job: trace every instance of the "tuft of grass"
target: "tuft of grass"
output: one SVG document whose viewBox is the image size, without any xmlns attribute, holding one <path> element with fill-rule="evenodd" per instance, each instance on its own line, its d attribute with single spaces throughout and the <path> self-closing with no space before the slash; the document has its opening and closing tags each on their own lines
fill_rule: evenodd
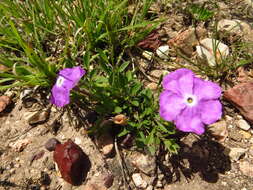
<svg viewBox="0 0 253 190">
<path fill-rule="evenodd" d="M 174 126 L 161 120 L 158 113 L 157 99 L 150 90 L 146 90 L 142 84 L 137 78 L 134 64 L 126 53 L 155 28 L 161 21 L 146 17 L 153 0 L 136 0 L 133 5 L 133 13 L 128 12 L 129 0 L 61 0 L 57 1 L 43 0 L 23 1 L 1 0 L 0 5 L 0 63 L 7 67 L 5 71 L 0 73 L 0 91 L 18 86 L 37 86 L 45 87 L 49 90 L 55 82 L 57 72 L 61 69 L 78 65 L 84 68 L 88 72 L 80 82 L 79 89 L 71 94 L 72 102 L 82 103 L 99 114 L 100 118 L 105 118 L 109 116 L 121 113 L 129 116 L 129 125 L 122 128 L 119 136 L 132 132 L 137 138 L 137 145 L 147 145 L 152 154 L 162 141 L 168 149 L 175 153 L 178 148 L 174 140 L 169 138 L 170 134 L 174 133 Z"/>
</svg>

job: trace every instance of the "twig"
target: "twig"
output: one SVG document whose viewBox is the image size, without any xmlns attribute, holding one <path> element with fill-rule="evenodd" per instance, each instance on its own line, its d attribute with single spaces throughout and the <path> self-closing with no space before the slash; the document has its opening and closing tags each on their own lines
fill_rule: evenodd
<svg viewBox="0 0 253 190">
<path fill-rule="evenodd" d="M 118 162 L 119 162 L 122 174 L 124 180 L 124 184 L 125 188 L 131 190 L 131 188 L 128 182 L 127 177 L 125 172 L 125 168 L 123 164 L 123 163 L 118 147 L 117 143 L 117 139 L 115 137 L 114 143 L 116 154 Z"/>
</svg>

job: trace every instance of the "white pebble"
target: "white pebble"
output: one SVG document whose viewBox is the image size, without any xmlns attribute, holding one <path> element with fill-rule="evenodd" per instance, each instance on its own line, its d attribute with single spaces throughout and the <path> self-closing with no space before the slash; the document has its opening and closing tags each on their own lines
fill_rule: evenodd
<svg viewBox="0 0 253 190">
<path fill-rule="evenodd" d="M 162 45 L 164 46 L 160 46 L 156 51 L 156 54 L 162 59 L 168 59 L 169 51 L 169 46 L 167 45 Z"/>
<path fill-rule="evenodd" d="M 250 129 L 250 125 L 247 123 L 248 122 L 242 119 L 241 119 L 237 121 L 237 126 L 241 129 L 245 130 L 246 131 Z"/>
</svg>

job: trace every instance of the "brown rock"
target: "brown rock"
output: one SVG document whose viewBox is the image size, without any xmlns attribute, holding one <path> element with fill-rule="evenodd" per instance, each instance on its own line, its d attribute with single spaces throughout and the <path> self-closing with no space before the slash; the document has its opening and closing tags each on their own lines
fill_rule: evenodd
<svg viewBox="0 0 253 190">
<path fill-rule="evenodd" d="M 11 102 L 11 98 L 7 96 L 0 96 L 0 112 L 2 112 Z"/>
<path fill-rule="evenodd" d="M 27 146 L 30 142 L 31 143 L 32 142 L 28 139 L 23 139 L 19 140 L 13 143 L 10 143 L 9 146 L 15 150 L 13 151 L 19 152 L 23 151 Z"/>
<path fill-rule="evenodd" d="M 226 121 L 222 120 L 223 121 L 220 121 L 208 126 L 208 131 L 211 132 L 209 133 L 215 137 L 215 139 L 216 139 L 221 142 L 225 140 L 227 138 L 228 134 L 227 126 Z"/>
<path fill-rule="evenodd" d="M 30 112 L 25 113 L 25 118 L 28 122 L 31 125 L 45 122 L 48 119 L 49 115 L 49 111 L 45 110 L 44 111 L 40 111 Z"/>
<path fill-rule="evenodd" d="M 247 161 L 243 161 L 239 163 L 239 167 L 241 172 L 245 175 L 249 177 L 253 178 L 253 164 Z"/>
<path fill-rule="evenodd" d="M 87 156 L 78 145 L 76 145 L 73 141 L 69 139 L 68 141 L 63 144 L 56 144 L 55 150 L 53 156 L 55 162 L 56 162 L 61 174 L 62 178 L 69 183 L 73 185 L 80 185 L 84 179 L 90 167 L 90 162 Z"/>
<path fill-rule="evenodd" d="M 104 186 L 108 188 L 109 188 L 113 185 L 114 177 L 112 174 L 109 174 L 105 176 L 104 179 Z"/>
<path fill-rule="evenodd" d="M 153 173 L 155 169 L 155 158 L 149 155 L 146 155 L 138 152 L 134 152 L 136 153 L 131 154 L 128 159 L 133 166 L 137 168 L 142 172 L 149 175 Z"/>
<path fill-rule="evenodd" d="M 193 28 L 191 28 L 180 33 L 175 37 L 172 39 L 168 41 L 168 43 L 170 46 L 175 48 L 182 52 L 184 54 L 190 57 L 191 57 L 192 53 L 193 53 L 194 49 L 193 47 L 197 45 L 200 39 L 204 38 L 208 32 L 203 28 L 198 27 L 197 29 Z"/>
<path fill-rule="evenodd" d="M 231 102 L 241 113 L 249 122 L 253 123 L 253 82 L 247 82 L 249 83 L 245 83 L 239 84 L 228 90 L 224 92 L 224 98 Z"/>
</svg>

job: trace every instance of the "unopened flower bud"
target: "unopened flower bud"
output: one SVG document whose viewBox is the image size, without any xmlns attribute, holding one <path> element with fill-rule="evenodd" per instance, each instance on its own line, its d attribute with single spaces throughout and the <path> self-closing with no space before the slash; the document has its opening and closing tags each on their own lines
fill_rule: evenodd
<svg viewBox="0 0 253 190">
<path fill-rule="evenodd" d="M 116 124 L 121 125 L 126 125 L 127 124 L 127 120 L 128 120 L 126 116 L 122 114 L 118 114 L 120 115 L 115 115 L 117 116 L 113 117 L 112 121 Z"/>
</svg>

